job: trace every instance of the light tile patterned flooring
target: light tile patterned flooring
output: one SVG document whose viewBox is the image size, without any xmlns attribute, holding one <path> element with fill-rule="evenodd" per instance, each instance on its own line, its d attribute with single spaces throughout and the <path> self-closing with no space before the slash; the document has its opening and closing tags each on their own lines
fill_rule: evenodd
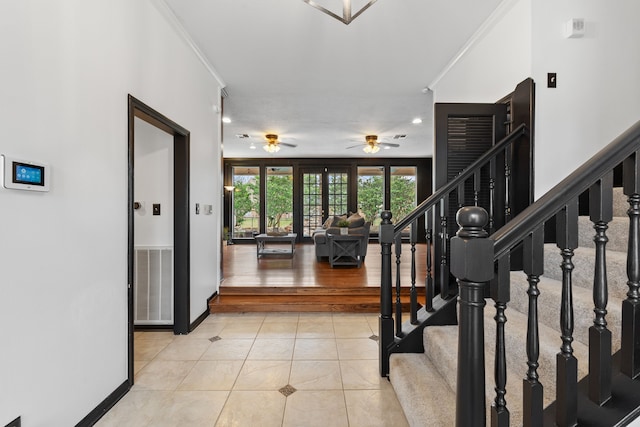
<svg viewBox="0 0 640 427">
<path fill-rule="evenodd" d="M 135 384 L 129 393 L 97 423 L 97 427 L 150 426 L 293 426 L 300 427 L 323 426 L 388 426 L 399 427 L 408 425 L 391 385 L 378 374 L 377 314 L 322 313 L 247 313 L 210 315 L 191 335 L 175 336 L 169 332 L 135 332 Z"/>
</svg>

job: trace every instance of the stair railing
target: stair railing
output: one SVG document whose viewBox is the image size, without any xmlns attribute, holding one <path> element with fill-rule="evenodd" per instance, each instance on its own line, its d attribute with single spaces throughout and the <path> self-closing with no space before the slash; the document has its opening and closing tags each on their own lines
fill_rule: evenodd
<svg viewBox="0 0 640 427">
<path fill-rule="evenodd" d="M 398 340 L 402 340 L 410 330 L 420 323 L 426 313 L 432 312 L 442 306 L 443 300 L 449 299 L 456 294 L 456 289 L 450 289 L 449 257 L 448 252 L 450 238 L 447 221 L 449 198 L 456 198 L 458 206 L 465 206 L 465 184 L 469 182 L 473 192 L 473 200 L 477 205 L 480 192 L 485 188 L 489 193 L 490 211 L 505 212 L 512 210 L 509 206 L 497 206 L 497 200 L 511 200 L 505 195 L 498 197 L 495 188 L 504 188 L 506 192 L 511 186 L 512 175 L 500 172 L 509 169 L 513 147 L 523 138 L 529 138 L 529 129 L 523 123 L 464 170 L 454 179 L 443 186 L 421 203 L 410 213 L 395 224 L 392 223 L 392 213 L 386 210 L 381 213 L 382 222 L 379 228 L 379 240 L 381 244 L 382 263 L 381 272 L 381 298 L 379 324 L 380 356 L 380 374 L 387 377 L 389 370 L 389 355 L 398 349 Z M 403 305 L 401 301 L 401 288 L 400 279 L 402 244 L 401 234 L 409 226 L 411 231 L 409 241 L 411 249 L 411 282 L 409 323 L 403 324 Z M 415 249 L 418 233 L 418 218 L 426 216 L 426 231 L 427 249 L 424 308 L 420 308 L 417 298 Z M 395 257 L 396 272 L 395 289 L 395 300 L 393 296 L 394 286 L 392 276 L 392 252 Z M 440 259 L 435 259 L 435 245 L 440 247 Z M 504 175 L 504 185 L 497 186 L 495 181 Z M 488 182 L 482 182 L 483 170 L 488 178 Z M 435 230 L 436 221 L 440 230 Z"/>
<path fill-rule="evenodd" d="M 560 351 L 557 355 L 556 400 L 551 409 L 554 422 L 559 426 L 573 426 L 578 424 L 579 399 L 577 361 L 573 353 L 572 257 L 578 245 L 578 196 L 589 190 L 590 218 L 596 229 L 593 296 L 595 317 L 589 332 L 589 365 L 587 403 L 581 401 L 580 410 L 596 410 L 606 403 L 610 407 L 615 404 L 612 389 L 618 374 L 634 380 L 635 387 L 640 387 L 640 284 L 640 120 L 516 217 L 489 237 L 480 231 L 488 223 L 487 214 L 481 208 L 467 207 L 458 211 L 459 231 L 451 243 L 452 272 L 457 278 L 460 289 L 459 314 L 458 380 L 456 422 L 458 426 L 485 425 L 485 381 L 483 316 L 484 304 L 484 287 L 488 284 L 496 310 L 495 398 L 491 408 L 492 426 L 509 426 L 509 412 L 505 398 L 506 366 L 504 327 L 506 320 L 505 312 L 510 296 L 509 272 L 511 251 L 522 243 L 524 250 L 523 268 L 529 283 L 528 329 L 526 342 L 527 368 L 523 381 L 524 426 L 543 426 L 543 386 L 538 380 L 538 360 L 539 352 L 537 303 L 539 278 L 543 273 L 544 223 L 555 217 L 556 229 L 556 242 L 562 256 L 562 294 L 560 304 Z M 627 259 L 628 293 L 622 304 L 622 332 L 620 356 L 620 374 L 612 371 L 611 332 L 607 327 L 606 315 L 607 311 L 606 234 L 607 224 L 612 218 L 613 168 L 623 164 L 623 189 L 629 203 L 629 234 Z M 602 424 L 613 425 L 640 408 L 639 398 L 631 407 Z M 610 410 L 597 416 L 613 416 Z"/>
</svg>

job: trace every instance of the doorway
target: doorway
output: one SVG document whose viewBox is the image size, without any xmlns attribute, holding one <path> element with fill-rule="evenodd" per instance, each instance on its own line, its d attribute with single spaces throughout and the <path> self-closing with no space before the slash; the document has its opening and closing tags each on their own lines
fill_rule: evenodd
<svg viewBox="0 0 640 427">
<path fill-rule="evenodd" d="M 173 206 L 167 205 L 172 211 L 173 267 L 173 334 L 187 334 L 189 330 L 190 307 L 189 276 L 190 267 L 189 240 L 189 146 L 190 132 L 129 94 L 128 101 L 128 297 L 128 379 L 131 386 L 133 382 L 133 352 L 135 324 L 134 320 L 135 306 L 134 286 L 136 257 L 135 244 L 135 215 L 136 207 L 141 208 L 134 192 L 136 148 L 135 140 L 136 120 L 141 120 L 171 136 L 172 162 L 173 186 L 169 191 Z M 162 216 L 162 204 L 156 207 L 156 203 L 144 201 L 144 209 Z"/>
</svg>

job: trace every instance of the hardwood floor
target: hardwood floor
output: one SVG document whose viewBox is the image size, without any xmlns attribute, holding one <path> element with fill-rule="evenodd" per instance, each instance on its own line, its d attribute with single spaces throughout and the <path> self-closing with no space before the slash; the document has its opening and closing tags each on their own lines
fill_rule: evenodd
<svg viewBox="0 0 640 427">
<path fill-rule="evenodd" d="M 372 240 L 369 244 L 367 257 L 361 267 L 339 267 L 331 268 L 327 260 L 317 262 L 313 244 L 297 244 L 293 258 L 282 256 L 256 257 L 256 246 L 252 244 L 239 244 L 224 246 L 223 253 L 224 264 L 223 269 L 224 278 L 218 295 L 210 303 L 210 312 L 294 311 L 367 312 L 379 312 L 381 265 L 380 245 Z M 409 301 L 409 290 L 411 285 L 410 268 L 410 244 L 403 244 L 401 263 L 402 302 L 407 306 Z M 426 274 L 426 244 L 416 245 L 416 285 L 419 295 L 419 303 L 424 301 L 424 278 Z M 392 274 L 395 285 L 395 261 L 393 261 Z"/>
</svg>

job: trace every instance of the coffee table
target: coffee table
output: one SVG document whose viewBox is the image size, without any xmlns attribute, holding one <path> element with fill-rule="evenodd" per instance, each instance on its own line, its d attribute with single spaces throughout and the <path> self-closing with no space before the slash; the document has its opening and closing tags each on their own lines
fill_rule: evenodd
<svg viewBox="0 0 640 427">
<path fill-rule="evenodd" d="M 292 259 L 295 251 L 295 242 L 297 237 L 297 233 L 289 233 L 285 235 L 278 235 L 260 234 L 255 236 L 257 248 L 257 258 L 269 255 L 289 255 Z M 290 243 L 285 247 L 276 248 L 272 247 L 267 248 L 266 245 L 273 243 Z"/>
<path fill-rule="evenodd" d="M 329 234 L 327 235 L 329 247 L 329 261 L 331 268 L 337 265 L 344 265 L 360 267 L 362 260 L 360 256 L 361 246 L 363 239 L 363 235 L 352 235 Z"/>
</svg>

